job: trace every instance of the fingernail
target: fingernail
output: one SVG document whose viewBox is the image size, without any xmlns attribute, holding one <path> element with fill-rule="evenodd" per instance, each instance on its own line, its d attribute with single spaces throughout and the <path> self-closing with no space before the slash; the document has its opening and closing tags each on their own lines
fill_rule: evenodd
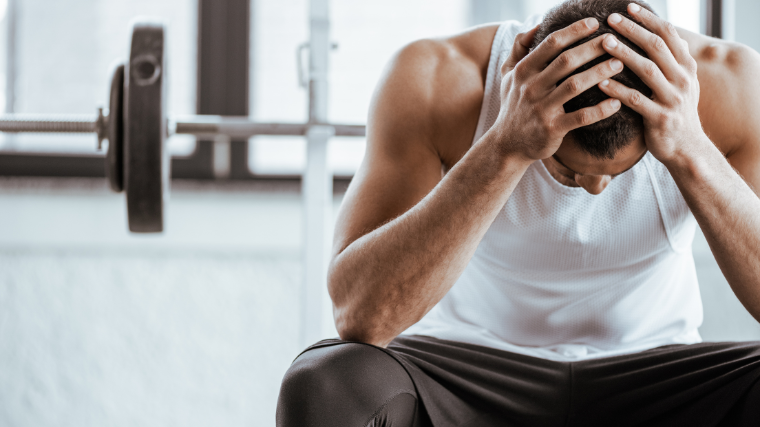
<svg viewBox="0 0 760 427">
<path fill-rule="evenodd" d="M 615 109 L 619 108 L 621 104 L 619 100 L 615 99 L 613 99 L 610 103 L 611 107 Z"/>
<path fill-rule="evenodd" d="M 631 3 L 629 6 L 629 10 L 633 13 L 638 13 L 641 9 L 642 8 L 638 5 L 634 3 Z"/>
<path fill-rule="evenodd" d="M 613 59 L 610 64 L 612 69 L 615 70 L 619 70 L 623 68 L 623 64 L 620 60 L 616 59 Z"/>
<path fill-rule="evenodd" d="M 618 43 L 618 42 L 614 36 L 607 36 L 605 41 L 605 45 L 609 48 L 612 48 L 610 49 L 617 47 Z"/>
<path fill-rule="evenodd" d="M 609 16 L 609 21 L 614 24 L 616 24 L 622 21 L 622 17 L 621 15 L 617 13 L 614 13 Z"/>
<path fill-rule="evenodd" d="M 599 84 L 603 87 L 607 87 L 609 84 L 609 80 L 604 80 Z"/>
<path fill-rule="evenodd" d="M 585 22 L 588 28 L 596 28 L 598 23 L 598 21 L 594 18 L 587 18 Z"/>
</svg>

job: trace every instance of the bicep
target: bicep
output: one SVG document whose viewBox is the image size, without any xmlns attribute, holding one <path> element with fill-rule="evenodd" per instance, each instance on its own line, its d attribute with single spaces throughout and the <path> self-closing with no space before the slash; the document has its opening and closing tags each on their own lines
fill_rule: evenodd
<svg viewBox="0 0 760 427">
<path fill-rule="evenodd" d="M 729 79 L 724 75 L 722 79 L 728 87 L 726 92 L 715 98 L 724 100 L 722 124 L 724 123 L 723 138 L 728 144 L 726 151 L 728 161 L 754 190 L 756 194 L 760 195 L 760 87 L 756 84 L 760 77 L 760 54 L 749 48 L 742 46 L 735 49 L 727 55 L 726 64 L 729 69 Z"/>
<path fill-rule="evenodd" d="M 374 95 L 368 121 L 367 148 L 364 159 L 352 181 L 341 206 L 336 223 L 333 256 L 337 255 L 355 240 L 408 211 L 428 194 L 441 181 L 441 159 L 431 141 L 430 134 L 431 99 L 425 71 L 416 67 L 414 58 L 404 58 L 403 51 L 386 73 Z"/>
<path fill-rule="evenodd" d="M 729 162 L 753 189 L 757 195 L 760 191 L 760 88 L 757 83 L 760 78 L 760 54 L 748 47 L 738 44 L 719 41 L 708 37 L 679 30 L 680 35 L 689 42 L 690 52 L 697 61 L 700 87 L 699 115 L 706 133 L 725 156 Z"/>
</svg>

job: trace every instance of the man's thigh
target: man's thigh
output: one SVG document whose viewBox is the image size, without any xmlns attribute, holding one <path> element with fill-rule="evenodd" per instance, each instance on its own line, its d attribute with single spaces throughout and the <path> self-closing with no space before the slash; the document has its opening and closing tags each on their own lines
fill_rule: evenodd
<svg viewBox="0 0 760 427">
<path fill-rule="evenodd" d="M 281 387 L 277 410 L 277 427 L 337 426 L 376 427 L 390 426 L 411 427 L 427 425 L 420 407 L 413 382 L 401 364 L 385 351 L 370 345 L 333 340 L 325 340 L 308 349 L 295 360 L 286 374 Z"/>
<path fill-rule="evenodd" d="M 574 363 L 572 375 L 573 400 L 570 425 L 622 425 L 673 426 L 681 425 L 716 426 L 730 425 L 743 426 L 760 426 L 760 342 L 709 343 L 667 346 L 629 355 Z"/>
</svg>

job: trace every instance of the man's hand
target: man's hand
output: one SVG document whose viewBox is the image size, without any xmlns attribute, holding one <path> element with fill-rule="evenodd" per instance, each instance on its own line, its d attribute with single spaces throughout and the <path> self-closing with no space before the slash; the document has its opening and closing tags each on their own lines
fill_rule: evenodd
<svg viewBox="0 0 760 427">
<path fill-rule="evenodd" d="M 614 58 L 601 63 L 590 69 L 569 78 L 557 86 L 557 83 L 581 66 L 605 53 L 601 46 L 604 36 L 598 37 L 584 44 L 561 53 L 563 49 L 593 33 L 598 27 L 598 20 L 588 17 L 550 35 L 537 47 L 528 54 L 536 29 L 517 35 L 509 57 L 502 66 L 501 99 L 501 111 L 494 127 L 505 144 L 505 151 L 516 152 L 531 160 L 546 159 L 556 152 L 568 131 L 594 123 L 611 116 L 619 110 L 621 103 L 616 99 L 606 100 L 595 106 L 589 107 L 570 113 L 565 113 L 563 105 L 577 95 L 622 71 L 624 63 Z"/>
<path fill-rule="evenodd" d="M 653 32 L 618 14 L 611 14 L 607 21 L 614 29 L 646 51 L 650 59 L 641 56 L 609 34 L 603 42 L 604 49 L 634 71 L 653 91 L 653 99 L 648 99 L 639 92 L 613 80 L 605 80 L 599 84 L 600 89 L 611 97 L 616 98 L 643 116 L 646 146 L 656 158 L 666 164 L 691 152 L 689 144 L 707 138 L 702 128 L 698 112 L 699 93 L 700 89 L 697 74 L 697 63 L 690 54 L 686 42 L 681 39 L 674 26 L 635 4 L 629 4 L 628 11 L 634 18 Z"/>
<path fill-rule="evenodd" d="M 633 70 L 653 91 L 653 99 L 648 99 L 640 93 L 614 81 L 602 82 L 599 86 L 609 96 L 617 98 L 643 116 L 646 145 L 650 152 L 666 166 L 702 230 L 716 260 L 733 291 L 748 311 L 760 322 L 760 199 L 732 167 L 724 156 L 703 131 L 698 113 L 699 87 L 696 62 L 690 55 L 685 42 L 681 39 L 673 26 L 638 6 L 628 5 L 628 11 L 634 19 L 649 28 L 651 32 L 615 13 L 607 19 L 614 29 L 646 51 L 650 60 L 633 52 L 621 43 L 607 43 L 615 39 L 608 35 L 603 45 L 608 52 Z M 743 144 L 745 164 L 757 163 L 756 139 Z M 727 117 L 723 119 L 730 124 L 756 120 L 756 108 L 741 112 L 749 117 Z M 703 81 L 714 92 L 726 86 L 717 79 Z M 747 85 L 755 83 L 749 79 L 742 83 Z M 741 97 L 735 97 L 735 102 L 744 102 Z M 731 137 L 735 138 L 740 134 L 736 131 Z M 708 105 L 715 105 L 707 99 Z"/>
</svg>

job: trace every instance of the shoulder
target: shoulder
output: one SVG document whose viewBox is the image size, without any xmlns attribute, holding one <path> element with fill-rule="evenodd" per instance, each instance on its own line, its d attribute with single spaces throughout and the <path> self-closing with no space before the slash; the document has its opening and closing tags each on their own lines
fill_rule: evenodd
<svg viewBox="0 0 760 427">
<path fill-rule="evenodd" d="M 435 77 L 442 80 L 453 74 L 467 73 L 484 75 L 489 62 L 492 43 L 499 26 L 494 23 L 470 28 L 460 33 L 445 37 L 424 39 L 415 41 L 405 46 L 397 52 L 390 62 L 389 71 L 408 71 L 426 73 L 428 77 Z"/>
<path fill-rule="evenodd" d="M 389 62 L 377 86 L 370 107 L 367 128 L 367 146 L 364 158 L 346 193 L 336 224 L 334 253 L 338 254 L 352 242 L 365 234 L 409 210 L 427 195 L 441 179 L 442 165 L 448 165 L 457 147 L 470 142 L 472 134 L 464 136 L 469 122 L 475 127 L 483 90 L 482 61 L 488 61 L 491 43 L 486 32 L 476 29 L 448 38 L 419 40 L 400 49 Z"/>
<path fill-rule="evenodd" d="M 490 55 L 491 45 L 499 25 L 488 25 L 476 27 L 450 37 L 418 40 L 403 47 L 391 59 L 378 84 L 369 113 L 369 131 L 382 133 L 381 141 L 409 140 L 398 136 L 415 135 L 417 140 L 425 140 L 432 145 L 444 161 L 464 143 L 469 147 L 476 123 L 483 94 L 484 81 Z M 388 131 L 395 135 L 386 135 Z"/>
<path fill-rule="evenodd" d="M 690 52 L 697 62 L 700 87 L 700 115 L 706 132 L 725 155 L 729 156 L 736 151 L 742 151 L 751 146 L 760 146 L 760 92 L 760 54 L 746 45 L 726 41 L 685 31 L 680 31 L 682 36 L 689 44 Z"/>
</svg>

